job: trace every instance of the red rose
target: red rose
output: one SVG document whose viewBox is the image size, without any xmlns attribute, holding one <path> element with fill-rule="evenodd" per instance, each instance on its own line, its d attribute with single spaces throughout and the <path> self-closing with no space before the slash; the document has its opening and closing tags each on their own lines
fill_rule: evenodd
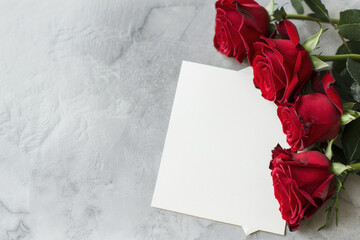
<svg viewBox="0 0 360 240">
<path fill-rule="evenodd" d="M 340 119 L 342 112 L 342 108 L 340 98 L 335 88 L 331 85 L 334 81 L 330 73 L 324 75 L 322 81 L 323 83 L 321 91 L 322 93 L 316 93 L 299 96 L 296 100 L 294 104 L 289 104 L 286 106 L 279 106 L 277 112 L 283 126 L 283 130 L 287 137 L 287 141 L 291 147 L 292 151 L 302 150 L 311 145 L 318 142 L 322 142 L 333 139 L 338 134 L 340 127 Z"/>
<path fill-rule="evenodd" d="M 282 149 L 279 145 L 273 151 L 273 158 L 270 163 L 271 175 L 273 180 L 274 190 L 274 194 L 280 205 L 279 209 L 283 218 L 287 223 L 291 231 L 297 230 L 301 220 L 310 218 L 334 193 L 334 180 L 335 176 L 330 170 L 331 163 L 327 157 L 318 151 L 310 151 L 299 153 L 292 153 L 291 151 Z"/>
<path fill-rule="evenodd" d="M 341 114 L 343 113 L 343 110 L 341 102 L 341 98 L 336 89 L 334 85 L 335 81 L 336 80 L 332 77 L 331 73 L 326 73 L 320 80 L 318 72 L 315 76 L 315 77 L 312 82 L 313 88 L 315 91 L 321 93 L 326 94 L 336 107 L 337 107 Z"/>
<path fill-rule="evenodd" d="M 244 57 L 252 51 L 252 43 L 258 40 L 261 35 L 269 36 L 268 35 L 269 16 L 265 8 L 259 5 L 253 0 L 218 0 L 215 5 L 217 13 L 216 16 L 216 21 L 214 43 L 216 49 L 223 54 L 229 57 L 233 57 L 240 62 L 244 59 Z"/>
<path fill-rule="evenodd" d="M 310 79 L 313 69 L 312 63 L 308 53 L 299 43 L 299 37 L 295 26 L 289 21 L 285 19 L 277 26 L 278 31 L 283 39 L 274 39 L 262 37 L 262 41 L 254 43 L 254 52 L 251 63 L 254 73 L 254 83 L 256 87 L 260 88 L 263 97 L 271 101 L 276 101 L 276 103 L 282 103 L 290 101 L 297 95 L 308 81 Z"/>
</svg>

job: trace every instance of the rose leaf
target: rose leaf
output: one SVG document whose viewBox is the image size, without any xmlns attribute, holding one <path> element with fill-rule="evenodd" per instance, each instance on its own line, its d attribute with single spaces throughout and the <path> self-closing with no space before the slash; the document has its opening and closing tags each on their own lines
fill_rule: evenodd
<svg viewBox="0 0 360 240">
<path fill-rule="evenodd" d="M 360 84 L 360 63 L 356 61 L 349 57 L 347 58 L 346 67 L 351 77 L 359 84 Z"/>
<path fill-rule="evenodd" d="M 291 3 L 294 8 L 298 14 L 304 14 L 304 9 L 302 5 L 302 0 L 291 0 Z"/>
<path fill-rule="evenodd" d="M 274 15 L 272 15 L 274 19 L 280 22 L 287 14 L 284 8 L 282 7 L 277 9 L 276 9 L 273 14 Z"/>
<path fill-rule="evenodd" d="M 351 9 L 340 12 L 340 17 L 339 22 L 337 27 L 340 35 L 350 40 L 360 40 L 360 10 L 356 9 Z"/>
<path fill-rule="evenodd" d="M 349 162 L 346 158 L 344 154 L 343 149 L 334 144 L 332 147 L 333 155 L 333 156 L 331 160 L 332 163 L 338 162 L 343 164 L 348 166 Z"/>
<path fill-rule="evenodd" d="M 335 85 L 341 97 L 344 101 L 353 102 L 360 102 L 360 86 L 358 82 L 354 80 L 354 79 L 350 74 L 348 70 L 347 65 L 351 67 L 353 62 L 358 63 L 354 61 L 349 64 L 347 64 L 347 60 L 338 60 L 333 62 L 332 69 L 332 74 L 336 81 Z M 347 44 L 353 53 L 360 53 L 360 41 L 349 41 Z M 337 55 L 342 54 L 346 54 L 349 52 L 343 44 L 338 49 L 336 53 Z M 351 73 L 354 75 L 355 77 L 355 73 Z"/>
<path fill-rule="evenodd" d="M 356 103 L 354 102 L 346 102 L 341 105 L 343 105 L 343 109 L 344 111 L 348 110 L 352 110 L 354 107 Z"/>
<path fill-rule="evenodd" d="M 322 20 L 325 20 L 330 21 L 330 18 L 328 14 L 328 11 L 324 5 L 321 1 L 322 0 L 305 0 L 305 2 L 314 13 L 313 16 L 318 18 Z"/>
<path fill-rule="evenodd" d="M 358 118 L 345 126 L 344 131 L 342 137 L 342 144 L 344 151 L 345 156 L 348 160 L 351 163 L 355 163 L 360 162 L 360 119 Z"/>
</svg>

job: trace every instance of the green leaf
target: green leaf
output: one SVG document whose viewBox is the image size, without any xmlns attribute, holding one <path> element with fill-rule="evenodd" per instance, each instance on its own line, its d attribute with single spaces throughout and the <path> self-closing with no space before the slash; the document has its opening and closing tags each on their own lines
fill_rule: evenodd
<svg viewBox="0 0 360 240">
<path fill-rule="evenodd" d="M 347 44 L 351 51 L 356 54 L 360 54 L 360 41 L 348 41 Z M 336 60 L 338 61 L 334 61 L 333 68 L 336 72 L 340 72 L 344 69 L 346 68 L 346 60 Z M 344 45 L 341 45 L 338 49 L 336 53 L 336 55 L 343 54 L 347 54 L 349 53 L 347 49 Z"/>
<path fill-rule="evenodd" d="M 317 17 L 318 18 L 323 20 L 327 20 L 330 21 L 330 19 L 328 15 L 328 11 L 324 5 L 321 1 L 322 0 L 305 0 L 305 2 L 314 13 L 313 16 Z"/>
<path fill-rule="evenodd" d="M 336 81 L 335 82 L 336 89 L 337 89 L 342 99 L 346 101 L 351 101 L 360 102 L 360 87 L 358 83 L 354 81 L 354 80 L 346 70 L 346 72 L 342 74 L 338 74 L 337 72 L 333 71 L 332 74 Z"/>
<path fill-rule="evenodd" d="M 335 144 L 332 146 L 333 156 L 331 160 L 333 162 L 339 162 L 345 165 L 347 165 L 351 163 L 348 161 L 347 160 L 342 149 L 336 145 Z"/>
<path fill-rule="evenodd" d="M 274 10 L 274 0 L 270 0 L 270 2 L 265 8 L 270 16 L 273 14 Z"/>
<path fill-rule="evenodd" d="M 321 71 L 330 69 L 330 65 L 325 62 L 324 62 L 315 56 L 310 56 L 311 58 L 311 62 L 312 60 L 314 70 L 319 72 Z"/>
<path fill-rule="evenodd" d="M 356 61 L 349 57 L 347 58 L 346 67 L 351 77 L 359 84 L 360 84 L 360 63 Z"/>
<path fill-rule="evenodd" d="M 329 29 L 327 29 L 323 30 L 321 24 L 320 26 L 320 31 L 314 35 L 305 40 L 302 45 L 305 49 L 306 50 L 310 53 L 315 49 L 318 44 L 320 40 L 321 35 Z"/>
<path fill-rule="evenodd" d="M 347 10 L 340 12 L 340 14 L 339 25 L 343 24 L 352 23 L 356 23 L 360 22 L 360 10 L 358 9 L 347 9 Z"/>
<path fill-rule="evenodd" d="M 342 104 L 343 108 L 344 111 L 351 110 L 352 110 L 356 103 L 354 102 L 346 102 Z"/>
<path fill-rule="evenodd" d="M 340 17 L 339 22 L 337 26 L 340 36 L 341 35 L 345 38 L 346 38 L 350 40 L 360 40 L 360 10 L 355 9 L 351 9 L 341 12 L 340 13 Z"/>
<path fill-rule="evenodd" d="M 360 162 L 360 118 L 358 118 L 345 126 L 344 131 L 342 137 L 342 144 L 346 158 L 352 163 Z"/>
<path fill-rule="evenodd" d="M 344 101 L 353 102 L 360 102 L 360 86 L 358 82 L 354 80 L 348 71 L 347 66 L 347 60 L 339 60 L 333 62 L 332 68 L 332 72 L 333 76 L 336 80 L 335 85 L 341 97 Z M 348 44 L 349 47 L 353 53 L 360 53 L 360 41 L 349 41 Z M 337 50 L 336 54 L 346 54 L 349 52 L 343 44 Z"/>
<path fill-rule="evenodd" d="M 291 3 L 294 8 L 298 14 L 304 14 L 304 9 L 302 5 L 302 0 L 291 0 Z"/>
<path fill-rule="evenodd" d="M 273 18 L 278 21 L 281 21 L 287 14 L 284 8 L 282 7 L 277 9 L 276 9 L 273 14 Z"/>
</svg>

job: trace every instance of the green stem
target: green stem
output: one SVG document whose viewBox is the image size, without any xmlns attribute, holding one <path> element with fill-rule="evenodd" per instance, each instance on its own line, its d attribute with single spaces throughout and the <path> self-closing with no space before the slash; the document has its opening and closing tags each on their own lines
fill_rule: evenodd
<svg viewBox="0 0 360 240">
<path fill-rule="evenodd" d="M 332 19 L 330 19 L 330 23 L 337 32 L 339 37 L 343 43 L 346 48 L 348 52 L 349 53 L 351 54 L 352 52 L 347 43 L 343 37 L 339 32 L 337 26 L 336 27 L 335 22 L 332 21 Z"/>
<path fill-rule="evenodd" d="M 321 55 L 312 55 L 318 58 L 323 61 L 332 61 L 341 60 L 345 60 L 349 57 L 356 60 L 360 60 L 360 54 L 342 54 L 338 55 L 327 55 L 329 56 Z"/>
<path fill-rule="evenodd" d="M 299 14 L 288 14 L 284 17 L 287 19 L 292 19 L 303 20 L 312 21 L 321 22 L 330 23 L 331 20 L 332 24 L 333 23 L 337 24 L 339 21 L 339 19 L 330 19 L 330 21 L 329 20 L 325 20 L 313 17 L 307 15 Z"/>
<path fill-rule="evenodd" d="M 353 171 L 360 170 L 360 163 L 357 163 L 348 165 L 349 166 L 353 169 L 350 170 Z"/>
</svg>

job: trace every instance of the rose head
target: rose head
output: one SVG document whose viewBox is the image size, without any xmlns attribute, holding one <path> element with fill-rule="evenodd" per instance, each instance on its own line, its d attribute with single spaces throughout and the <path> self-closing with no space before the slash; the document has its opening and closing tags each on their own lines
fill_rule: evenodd
<svg viewBox="0 0 360 240">
<path fill-rule="evenodd" d="M 283 130 L 287 137 L 287 141 L 290 146 L 292 151 L 302 150 L 307 147 L 315 143 L 322 142 L 333 139 L 338 134 L 340 127 L 340 119 L 342 111 L 340 98 L 335 88 L 331 85 L 334 81 L 330 73 L 324 75 L 322 81 L 324 82 L 321 93 L 316 93 L 299 96 L 296 100 L 294 104 L 289 104 L 285 106 L 279 106 L 277 111 L 279 119 L 282 122 Z"/>
<path fill-rule="evenodd" d="M 217 13 L 216 16 L 216 21 L 214 43 L 216 49 L 223 54 L 229 57 L 233 57 L 240 62 L 243 60 L 246 55 L 252 53 L 252 43 L 258 40 L 261 35 L 269 36 L 268 35 L 269 16 L 265 8 L 259 5 L 254 0 L 218 0 L 215 5 Z"/>
<path fill-rule="evenodd" d="M 335 176 L 330 170 L 331 163 L 327 157 L 318 151 L 310 151 L 299 153 L 292 153 L 291 151 L 283 149 L 278 145 L 273 151 L 272 159 L 270 164 L 271 174 L 273 180 L 274 190 L 274 194 L 280 205 L 279 209 L 283 218 L 287 223 L 291 231 L 297 230 L 301 220 L 310 218 L 334 193 L 334 182 Z"/>
<path fill-rule="evenodd" d="M 317 73 L 312 81 L 312 85 L 315 92 L 326 94 L 333 103 L 338 109 L 341 114 L 343 113 L 343 110 L 341 102 L 341 98 L 339 94 L 334 85 L 335 81 L 335 80 L 331 74 L 332 73 L 326 73 L 320 80 L 319 75 L 318 73 Z"/>
<path fill-rule="evenodd" d="M 262 37 L 262 41 L 256 42 L 254 45 L 254 53 L 250 62 L 253 68 L 254 74 L 254 83 L 256 87 L 260 88 L 262 95 L 265 99 L 279 103 L 285 103 L 292 100 L 301 90 L 308 81 L 310 79 L 313 69 L 312 63 L 308 53 L 299 43 L 299 37 L 295 26 L 289 21 L 285 19 L 276 27 L 282 39 L 274 39 Z"/>
</svg>

